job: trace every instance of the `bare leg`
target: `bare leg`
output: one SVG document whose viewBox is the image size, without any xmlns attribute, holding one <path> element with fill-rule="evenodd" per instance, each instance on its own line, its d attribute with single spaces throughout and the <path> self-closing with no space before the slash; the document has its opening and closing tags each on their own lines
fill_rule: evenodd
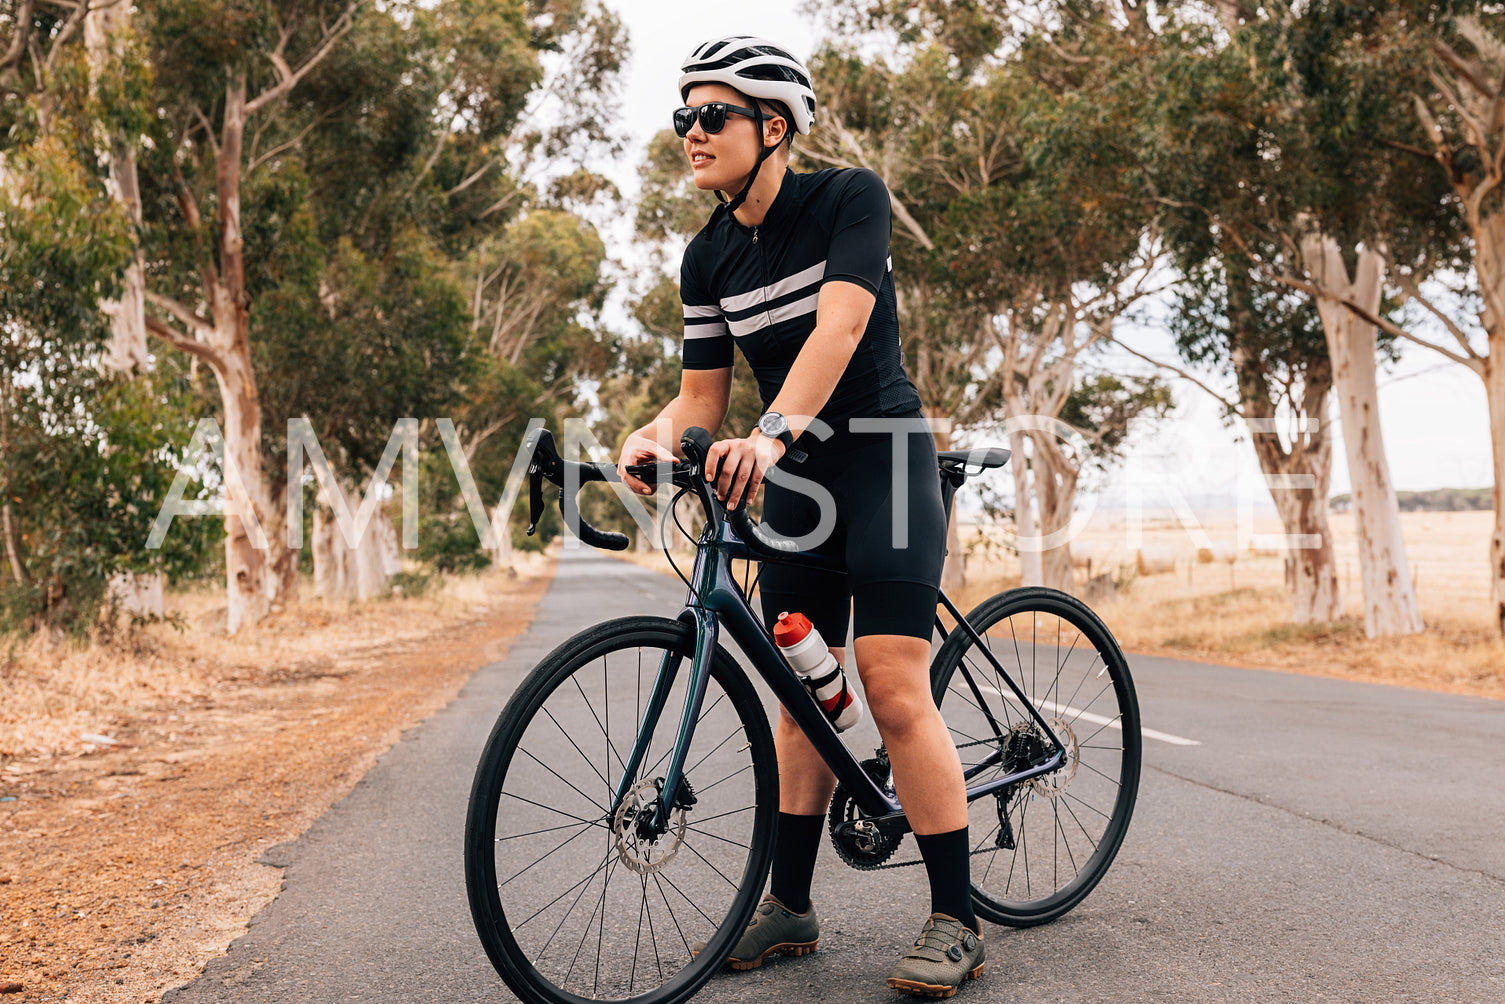
<svg viewBox="0 0 1505 1004">
<path fill-rule="evenodd" d="M 963 773 L 955 745 L 932 698 L 929 677 L 930 643 L 926 640 L 904 635 L 868 635 L 856 639 L 857 664 L 874 721 L 888 749 L 897 794 L 915 834 L 943 834 L 968 826 Z M 783 749 L 779 749 L 782 781 Z"/>
<path fill-rule="evenodd" d="M 817 815 L 826 811 L 836 783 L 835 777 L 799 727 L 781 705 L 775 738 L 779 769 L 780 812 L 798 815 Z M 830 648 L 838 663 L 844 663 L 845 648 Z"/>
</svg>

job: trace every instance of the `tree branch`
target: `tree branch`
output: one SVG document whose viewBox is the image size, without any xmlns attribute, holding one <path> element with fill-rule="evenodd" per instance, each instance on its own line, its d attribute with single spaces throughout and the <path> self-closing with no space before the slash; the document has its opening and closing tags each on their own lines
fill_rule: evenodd
<svg viewBox="0 0 1505 1004">
<path fill-rule="evenodd" d="M 246 170 L 246 174 L 250 174 L 262 164 L 282 153 L 297 146 L 318 126 L 324 123 L 337 114 L 348 104 L 351 99 L 347 99 L 338 105 L 316 117 L 292 139 L 255 158 Z M 256 144 L 253 140 L 253 153 Z"/>
<path fill-rule="evenodd" d="M 27 45 L 31 34 L 34 0 L 21 0 L 14 14 L 15 29 L 7 50 L 0 58 L 0 81 L 8 82 L 13 79 L 27 50 Z"/>
<path fill-rule="evenodd" d="M 174 330 L 161 320 L 149 314 L 144 317 L 146 330 L 173 347 L 202 359 L 213 368 L 217 370 L 222 369 L 219 354 L 209 346 Z"/>
<path fill-rule="evenodd" d="M 1336 296 L 1313 283 L 1287 275 L 1273 275 L 1272 281 L 1306 293 L 1314 297 L 1323 297 L 1341 304 L 1361 319 L 1380 328 L 1395 337 L 1401 338 L 1437 352 L 1448 358 L 1477 372 L 1482 372 L 1480 362 L 1414 335 L 1389 320 L 1371 312 L 1351 299 Z"/>
<path fill-rule="evenodd" d="M 214 330 L 213 324 L 193 310 L 175 299 L 151 292 L 146 290 L 144 295 L 147 302 L 172 315 L 194 332 L 208 334 Z"/>
<path fill-rule="evenodd" d="M 269 104 L 282 98 L 332 51 L 335 43 L 351 29 L 355 12 L 362 6 L 365 0 L 351 0 L 332 26 L 327 27 L 312 53 L 295 69 L 291 69 L 282 55 L 289 33 L 284 31 L 276 48 L 268 56 L 278 76 L 278 83 L 267 89 L 246 104 L 245 111 L 246 116 L 253 115 Z"/>
</svg>

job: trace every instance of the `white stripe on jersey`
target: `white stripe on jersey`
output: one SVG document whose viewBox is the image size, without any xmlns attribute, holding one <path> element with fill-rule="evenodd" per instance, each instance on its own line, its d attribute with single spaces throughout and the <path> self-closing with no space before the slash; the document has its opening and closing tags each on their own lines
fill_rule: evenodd
<svg viewBox="0 0 1505 1004">
<path fill-rule="evenodd" d="M 741 320 L 727 321 L 733 336 L 741 337 L 775 324 L 795 319 L 815 312 L 821 291 L 817 290 L 808 296 L 765 312 L 759 313 Z"/>
<path fill-rule="evenodd" d="M 787 294 L 802 290 L 823 277 L 827 263 L 826 259 L 790 276 L 779 280 L 767 286 L 731 296 L 722 298 L 720 302 L 723 310 L 730 312 L 746 310 Z"/>
<path fill-rule="evenodd" d="M 687 324 L 684 328 L 684 338 L 688 340 L 706 338 L 721 337 L 727 335 L 728 327 L 725 322 L 711 323 Z"/>
<path fill-rule="evenodd" d="M 692 318 L 712 318 L 721 316 L 722 311 L 717 305 L 684 305 L 684 318 L 688 320 Z"/>
</svg>

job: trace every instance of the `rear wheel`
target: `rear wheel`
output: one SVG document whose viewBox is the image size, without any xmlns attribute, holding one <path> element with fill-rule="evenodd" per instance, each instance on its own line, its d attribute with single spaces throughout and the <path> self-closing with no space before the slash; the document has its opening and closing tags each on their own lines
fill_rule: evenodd
<svg viewBox="0 0 1505 1004">
<path fill-rule="evenodd" d="M 1140 770 L 1141 742 L 1137 701 L 1125 659 L 1107 627 L 1085 604 L 1062 592 L 1041 588 L 1022 588 L 990 597 L 966 616 L 986 646 L 986 654 L 961 628 L 952 633 L 932 661 L 932 692 L 959 750 L 969 787 L 1048 761 L 1055 747 L 1026 708 L 1025 701 L 1039 712 L 1066 749 L 1062 767 L 969 803 L 974 908 L 979 916 L 999 924 L 1026 927 L 1056 919 L 1079 904 L 1103 877 L 1120 847 L 1134 807 Z M 989 658 L 988 652 L 1024 693 L 1022 701 Z"/>
<path fill-rule="evenodd" d="M 664 807 L 661 790 L 672 754 L 693 664 L 694 631 L 684 624 L 654 617 L 632 617 L 601 624 L 562 644 L 533 670 L 505 708 L 484 750 L 473 787 L 466 829 L 466 883 L 477 931 L 495 968 L 521 999 L 577 1004 L 582 1000 L 628 1000 L 645 1004 L 672 1004 L 689 998 L 714 973 L 750 918 L 769 864 L 778 797 L 776 755 L 764 708 L 742 671 L 723 650 L 717 650 L 684 768 L 687 794 Z M 674 670 L 674 681 L 639 766 L 616 797 L 662 664 Z"/>
</svg>

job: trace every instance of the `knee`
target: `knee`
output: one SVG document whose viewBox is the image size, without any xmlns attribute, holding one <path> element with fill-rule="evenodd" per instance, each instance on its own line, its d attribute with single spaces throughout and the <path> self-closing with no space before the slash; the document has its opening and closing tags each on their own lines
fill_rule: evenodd
<svg viewBox="0 0 1505 1004">
<path fill-rule="evenodd" d="M 866 689 L 869 706 L 875 725 L 886 740 L 905 737 L 937 713 L 929 690 L 912 686 L 888 686 L 877 682 Z"/>
</svg>

